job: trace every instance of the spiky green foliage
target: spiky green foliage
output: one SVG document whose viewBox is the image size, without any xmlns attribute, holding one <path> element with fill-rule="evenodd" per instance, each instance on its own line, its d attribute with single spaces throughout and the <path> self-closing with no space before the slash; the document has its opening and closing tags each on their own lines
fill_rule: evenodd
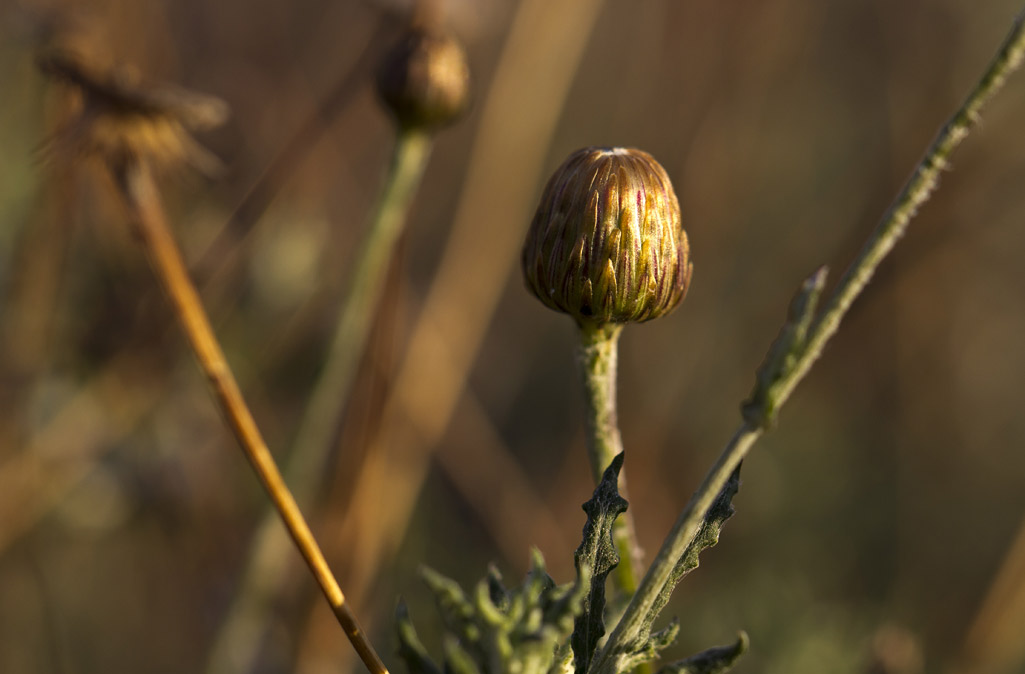
<svg viewBox="0 0 1025 674">
<path fill-rule="evenodd" d="M 657 674 L 722 674 L 728 671 L 749 646 L 749 639 L 746 633 L 740 631 L 736 642 L 730 645 L 708 649 L 688 658 L 669 664 L 659 669 Z"/>
<path fill-rule="evenodd" d="M 628 672 L 641 664 L 655 660 L 664 648 L 673 642 L 679 627 L 674 621 L 660 631 L 652 633 L 652 626 L 668 602 L 671 595 L 680 580 L 698 566 L 700 552 L 716 544 L 723 525 L 735 513 L 731 502 L 740 487 L 739 466 L 733 473 L 706 514 L 698 533 L 676 564 L 649 611 L 641 621 L 636 637 L 625 642 L 623 646 L 608 653 L 602 652 L 601 662 L 594 665 L 589 669 L 616 672 Z"/>
<path fill-rule="evenodd" d="M 626 510 L 628 505 L 618 492 L 618 476 L 622 467 L 624 455 L 620 453 L 606 470 L 591 499 L 582 506 L 588 517 L 584 527 L 582 541 L 575 553 L 575 561 L 579 577 L 581 569 L 588 568 L 592 570 L 589 591 L 581 613 L 576 619 L 571 643 L 574 654 L 574 665 L 577 672 L 586 671 L 599 641 L 605 633 L 604 613 L 606 604 L 605 591 L 606 580 L 611 570 L 616 567 L 620 559 L 613 541 L 612 528 L 616 518 Z"/>
<path fill-rule="evenodd" d="M 442 671 L 454 674 L 552 674 L 564 668 L 567 652 L 565 647 L 590 585 L 590 568 L 584 565 L 575 582 L 557 586 L 546 572 L 542 555 L 535 549 L 531 569 L 521 587 L 510 591 L 503 586 L 498 572 L 492 569 L 470 594 L 464 593 L 457 583 L 429 569 L 423 570 L 423 578 L 433 592 L 446 628 L 443 669 L 433 662 L 420 642 L 404 605 L 400 605 L 397 620 L 399 651 L 411 674 L 435 674 Z"/>
</svg>

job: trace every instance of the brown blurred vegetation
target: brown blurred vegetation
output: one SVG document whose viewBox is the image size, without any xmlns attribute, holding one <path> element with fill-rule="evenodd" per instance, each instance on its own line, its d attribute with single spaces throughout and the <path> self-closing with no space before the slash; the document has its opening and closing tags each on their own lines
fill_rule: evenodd
<svg viewBox="0 0 1025 674">
<path fill-rule="evenodd" d="M 450 345 L 471 366 L 466 384 L 434 362 L 435 379 L 411 385 L 457 391 L 455 411 L 427 432 L 381 432 L 382 412 L 421 314 L 457 211 L 480 215 L 475 236 L 513 241 L 525 229 L 544 179 L 569 151 L 589 144 L 637 146 L 661 160 L 677 187 L 697 269 L 689 298 L 672 317 L 626 330 L 621 353 L 621 421 L 641 545 L 653 551 L 739 418 L 737 408 L 801 278 L 824 262 L 838 275 L 892 198 L 929 140 L 981 72 L 1019 7 L 1013 1 L 867 0 L 728 2 L 607 0 L 600 9 L 551 134 L 516 135 L 546 89 L 550 63 L 528 64 L 518 99 L 486 107 L 520 8 L 509 0 L 452 0 L 437 9 L 468 47 L 475 84 L 475 106 L 465 120 L 441 134 L 417 199 L 341 442 L 333 488 L 312 522 L 378 647 L 393 667 L 389 618 L 400 592 L 429 636 L 434 613 L 414 571 L 426 563 L 469 586 L 492 560 L 513 580 L 526 570 L 529 546 L 539 544 L 557 581 L 568 580 L 589 488 L 569 320 L 546 310 L 523 290 L 513 249 L 447 266 L 447 281 L 472 296 L 481 269 L 499 273 L 500 296 L 441 308 L 427 322 L 483 338 Z M 394 131 L 373 97 L 371 62 L 391 37 L 405 6 L 352 0 L 219 0 L 44 2 L 4 0 L 0 13 L 0 672 L 201 672 L 233 594 L 265 498 L 222 423 L 102 175 L 39 162 L 37 151 L 55 119 L 55 96 L 34 67 L 35 48 L 67 34 L 147 75 L 222 97 L 234 111 L 230 124 L 202 139 L 226 164 L 217 179 L 177 175 L 165 181 L 170 211 L 214 322 L 272 449 L 287 448 L 329 335 L 353 249 L 387 164 Z M 1025 78 L 1018 76 L 996 100 L 898 249 L 858 303 L 824 358 L 745 466 L 735 517 L 669 606 L 681 621 L 680 657 L 748 630 L 753 644 L 738 673 L 911 672 L 926 671 L 1025 672 L 1025 561 L 1004 564 L 1025 512 L 1025 271 Z M 361 539 L 340 536 L 359 455 L 386 442 L 435 451 L 407 533 L 369 578 L 350 569 Z M 359 667 L 304 570 L 296 570 L 300 596 L 281 608 L 264 644 L 262 671 L 340 672 Z M 275 197 L 250 227 L 220 232 L 249 189 L 333 89 L 348 77 L 354 93 L 323 119 L 317 142 L 275 185 Z M 503 147 L 487 134 L 507 134 L 512 149 L 543 158 L 513 204 L 507 183 L 474 181 L 475 172 L 515 181 L 528 162 L 521 156 L 474 156 L 481 147 Z M 355 530 L 376 534 L 378 511 L 366 507 Z M 579 36 L 586 24 L 546 24 L 546 29 Z M 969 664 L 983 646 L 1000 665 Z M 995 602 L 982 607 L 1003 565 Z"/>
</svg>

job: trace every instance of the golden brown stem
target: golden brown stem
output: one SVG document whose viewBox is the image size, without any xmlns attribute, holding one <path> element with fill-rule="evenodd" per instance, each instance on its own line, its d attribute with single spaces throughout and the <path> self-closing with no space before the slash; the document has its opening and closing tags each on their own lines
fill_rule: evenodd
<svg viewBox="0 0 1025 674">
<path fill-rule="evenodd" d="M 279 513 L 285 525 L 332 608 L 336 618 L 371 674 L 389 674 L 387 669 L 369 641 L 346 602 L 344 595 L 308 525 L 283 479 L 260 433 L 216 338 L 166 222 L 156 186 L 147 163 L 136 157 L 128 157 L 123 161 L 111 162 L 111 169 L 132 216 L 133 224 L 155 271 L 169 297 L 193 350 L 229 425 Z"/>
</svg>

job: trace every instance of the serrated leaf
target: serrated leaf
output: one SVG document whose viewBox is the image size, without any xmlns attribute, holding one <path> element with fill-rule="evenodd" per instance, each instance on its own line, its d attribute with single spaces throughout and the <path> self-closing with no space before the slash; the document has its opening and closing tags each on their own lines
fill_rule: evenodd
<svg viewBox="0 0 1025 674">
<path fill-rule="evenodd" d="M 674 643 L 680 630 L 679 621 L 674 617 L 667 626 L 655 633 L 650 635 L 639 650 L 634 651 L 628 656 L 622 659 L 620 671 L 627 672 L 633 671 L 639 665 L 656 660 L 664 650 Z"/>
<path fill-rule="evenodd" d="M 667 665 L 659 669 L 657 674 L 722 674 L 730 669 L 739 657 L 748 649 L 749 639 L 746 633 L 740 632 L 737 640 L 734 644 L 727 646 L 712 648 L 685 659 Z"/>
<path fill-rule="evenodd" d="M 675 566 L 644 622 L 641 634 L 647 636 L 654 621 L 668 602 L 675 588 L 682 578 L 699 566 L 699 556 L 701 552 L 717 543 L 723 525 L 736 512 L 731 501 L 739 489 L 741 464 L 733 472 L 706 514 L 705 519 L 691 543 Z"/>
<path fill-rule="evenodd" d="M 428 569 L 423 569 L 421 575 L 433 592 L 446 624 L 444 670 L 445 674 L 569 674 L 564 666 L 570 653 L 569 639 L 590 583 L 590 570 L 585 565 L 575 582 L 558 587 L 547 573 L 541 552 L 533 550 L 531 567 L 523 584 L 511 591 L 503 587 L 499 573 L 493 568 L 471 593 L 465 593 L 455 582 Z M 399 624 L 405 632 L 405 648 L 411 651 L 414 666 L 422 669 L 411 674 L 438 674 L 436 665 L 432 673 L 423 662 L 427 657 L 410 625 Z M 402 613 L 403 622 L 409 618 Z"/>
<path fill-rule="evenodd" d="M 582 506 L 588 517 L 583 530 L 583 539 L 575 554 L 575 564 L 579 573 L 582 568 L 589 568 L 591 575 L 590 586 L 583 604 L 583 611 L 576 617 L 571 642 L 574 654 L 574 666 L 577 672 L 586 672 L 599 641 L 605 633 L 604 615 L 605 603 L 605 584 L 608 574 L 620 561 L 612 537 L 612 527 L 616 517 L 626 511 L 628 504 L 618 493 L 618 478 L 623 462 L 624 455 L 620 452 L 605 471 L 591 499 Z"/>
<path fill-rule="evenodd" d="M 734 512 L 732 499 L 739 489 L 740 466 L 738 466 L 706 513 L 705 518 L 694 539 L 677 562 L 649 611 L 642 620 L 635 638 L 616 650 L 611 671 L 626 672 L 643 663 L 653 660 L 658 654 L 660 643 L 656 641 L 665 631 L 651 635 L 652 625 L 666 605 L 675 587 L 683 577 L 698 566 L 700 552 L 717 543 L 719 534 L 724 523 Z"/>
<path fill-rule="evenodd" d="M 404 601 L 400 599 L 396 612 L 396 631 L 398 638 L 398 653 L 405 663 L 410 674 L 441 674 L 441 670 L 431 659 L 419 638 L 408 612 L 408 608 Z"/>
<path fill-rule="evenodd" d="M 472 655 L 465 650 L 456 638 L 451 635 L 446 635 L 443 642 L 443 647 L 445 655 L 445 674 L 481 674 L 480 670 Z"/>
<path fill-rule="evenodd" d="M 420 571 L 421 576 L 426 584 L 434 593 L 437 606 L 444 622 L 449 631 L 468 643 L 475 643 L 479 638 L 479 629 L 474 620 L 474 608 L 457 583 L 427 567 L 423 567 Z"/>
<path fill-rule="evenodd" d="M 490 597 L 492 602 L 502 611 L 507 611 L 509 603 L 509 593 L 502 583 L 502 577 L 500 571 L 493 565 L 489 565 L 487 579 Z"/>
</svg>

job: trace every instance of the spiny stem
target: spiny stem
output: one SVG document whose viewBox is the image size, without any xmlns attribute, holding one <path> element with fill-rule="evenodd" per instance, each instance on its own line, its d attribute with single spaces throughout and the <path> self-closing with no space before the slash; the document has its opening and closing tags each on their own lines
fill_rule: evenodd
<svg viewBox="0 0 1025 674">
<path fill-rule="evenodd" d="M 1007 76 L 1019 66 L 1025 53 L 1025 11 L 1015 18 L 1011 31 L 991 63 L 965 101 L 941 130 L 918 164 L 914 172 L 835 289 L 819 319 L 814 322 L 806 338 L 794 354 L 793 365 L 782 372 L 773 389 L 773 399 L 767 402 L 771 409 L 778 410 L 810 369 L 855 299 L 863 289 L 880 263 L 893 247 L 917 210 L 930 197 L 948 157 L 966 136 L 977 119 L 980 109 L 1000 87 Z M 617 674 L 617 661 L 636 641 L 656 599 L 664 589 L 672 569 L 692 542 L 708 510 L 732 473 L 765 429 L 746 421 L 737 430 L 677 520 L 644 578 L 637 592 L 601 652 L 593 661 L 589 671 L 604 674 Z"/>
<path fill-rule="evenodd" d="M 617 418 L 616 391 L 617 379 L 618 342 L 623 326 L 619 324 L 589 325 L 580 325 L 580 339 L 577 358 L 585 393 L 586 441 L 595 485 L 599 484 L 605 470 L 623 449 Z M 613 535 L 620 561 L 613 573 L 614 581 L 625 598 L 633 595 L 637 588 L 637 574 L 641 561 L 632 514 L 628 510 L 615 520 Z M 619 477 L 619 492 L 624 498 L 628 498 L 625 474 L 621 471 Z"/>
<path fill-rule="evenodd" d="M 216 338 L 166 222 L 158 191 L 148 165 L 137 157 L 129 156 L 109 164 L 131 214 L 134 225 L 154 269 L 172 302 L 175 312 L 226 419 L 328 601 L 337 619 L 371 674 L 387 674 L 387 670 L 346 603 L 345 598 L 296 502 L 286 485 L 260 433 Z"/>
<path fill-rule="evenodd" d="M 376 205 L 365 240 L 353 258 L 354 267 L 328 354 L 303 415 L 285 471 L 297 502 L 310 508 L 323 482 L 324 470 L 336 441 L 341 418 L 361 358 L 364 352 L 375 309 L 379 304 L 387 271 L 414 195 L 423 175 L 433 142 L 429 134 L 415 130 L 402 130 L 398 135 L 385 185 Z M 238 661 L 239 646 L 233 641 L 249 639 L 250 630 L 242 625 L 264 625 L 269 608 L 284 590 L 288 576 L 288 540 L 276 525 L 273 513 L 268 513 L 258 529 L 241 586 L 211 656 L 208 671 L 224 672 L 229 666 L 229 661 Z"/>
</svg>

